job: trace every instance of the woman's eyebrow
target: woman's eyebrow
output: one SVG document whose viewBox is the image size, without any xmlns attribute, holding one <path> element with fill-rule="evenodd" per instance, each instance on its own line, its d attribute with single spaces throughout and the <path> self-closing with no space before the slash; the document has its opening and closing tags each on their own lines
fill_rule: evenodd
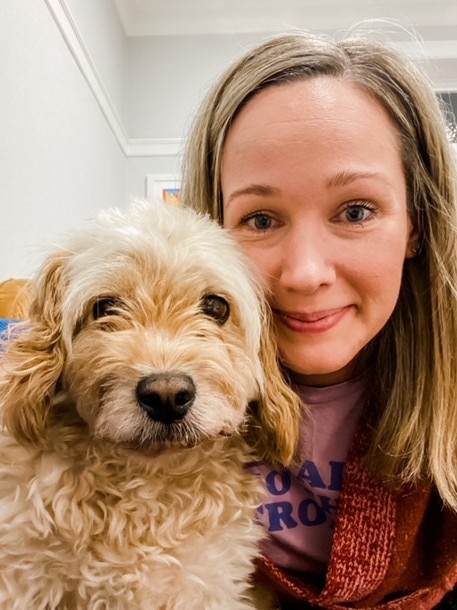
<svg viewBox="0 0 457 610">
<path fill-rule="evenodd" d="M 350 183 L 359 179 L 374 178 L 381 179 L 387 182 L 389 181 L 387 176 L 381 172 L 371 171 L 356 171 L 344 170 L 337 173 L 333 176 L 327 181 L 327 187 L 333 187 L 344 186 Z"/>
<path fill-rule="evenodd" d="M 268 196 L 276 194 L 279 192 L 279 189 L 267 185 L 255 184 L 250 185 L 246 186 L 231 192 L 225 203 L 226 206 L 234 199 L 240 196 L 245 195 L 249 195 Z"/>
</svg>

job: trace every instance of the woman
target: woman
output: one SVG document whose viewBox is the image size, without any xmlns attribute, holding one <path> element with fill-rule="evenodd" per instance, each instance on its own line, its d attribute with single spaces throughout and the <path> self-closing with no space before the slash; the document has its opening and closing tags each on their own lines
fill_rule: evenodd
<svg viewBox="0 0 457 610">
<path fill-rule="evenodd" d="M 457 608 L 457 507 L 457 299 L 456 176 L 443 113 L 428 81 L 409 61 L 386 46 L 360 37 L 335 42 L 305 32 L 273 37 L 238 60 L 217 83 L 204 102 L 190 135 L 184 169 L 183 202 L 211 215 L 229 229 L 263 276 L 273 311 L 280 353 L 286 373 L 305 404 L 298 461 L 280 467 L 263 462 L 252 469 L 265 479 L 268 496 L 258 513 L 269 534 L 259 568 L 259 580 L 276 591 L 282 608 Z"/>
</svg>

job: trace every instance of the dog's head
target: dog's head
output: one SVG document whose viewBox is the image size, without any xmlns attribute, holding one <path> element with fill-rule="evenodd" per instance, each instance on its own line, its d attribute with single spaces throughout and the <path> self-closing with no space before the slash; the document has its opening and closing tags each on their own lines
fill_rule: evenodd
<svg viewBox="0 0 457 610">
<path fill-rule="evenodd" d="M 270 326 L 270 316 L 260 283 L 230 236 L 212 221 L 186 209 L 162 204 L 134 203 L 125 211 L 113 210 L 101 214 L 87 230 L 71 236 L 64 248 L 48 257 L 36 279 L 29 320 L 15 332 L 2 357 L 2 395 L 4 423 L 21 443 L 42 444 L 50 422 L 55 420 L 57 403 L 75 409 L 93 436 L 147 451 L 168 446 L 192 445 L 206 438 L 232 434 L 243 428 L 262 457 L 287 465 L 296 451 L 300 410 L 298 400 L 283 379 Z"/>
</svg>

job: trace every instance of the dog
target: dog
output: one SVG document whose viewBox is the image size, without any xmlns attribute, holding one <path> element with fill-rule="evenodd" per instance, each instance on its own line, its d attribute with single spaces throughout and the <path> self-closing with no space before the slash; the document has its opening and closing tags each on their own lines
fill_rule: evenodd
<svg viewBox="0 0 457 610">
<path fill-rule="evenodd" d="M 261 482 L 245 468 L 255 455 L 282 464 L 292 461 L 298 435 L 299 404 L 281 373 L 263 287 L 231 236 L 213 221 L 186 208 L 162 203 L 134 202 L 124 209 L 105 210 L 85 228 L 68 236 L 65 243 L 47 256 L 33 283 L 29 318 L 13 328 L 0 358 L 0 393 L 2 430 L 0 440 L 0 610 L 247 610 L 255 607 L 250 581 L 264 531 L 254 517 L 262 495 Z"/>
</svg>

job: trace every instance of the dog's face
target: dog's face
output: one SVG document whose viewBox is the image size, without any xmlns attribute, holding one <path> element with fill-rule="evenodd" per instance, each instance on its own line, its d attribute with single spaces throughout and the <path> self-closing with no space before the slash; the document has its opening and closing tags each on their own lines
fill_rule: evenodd
<svg viewBox="0 0 457 610">
<path fill-rule="evenodd" d="M 42 435 L 52 412 L 55 399 L 65 395 L 87 425 L 91 435 L 147 452 L 170 446 L 187 446 L 239 430 L 251 402 L 261 403 L 260 409 L 268 409 L 266 396 L 269 391 L 273 401 L 271 426 L 289 425 L 289 436 L 295 434 L 290 418 L 294 408 L 277 364 L 274 346 L 267 341 L 268 326 L 267 311 L 258 282 L 231 238 L 213 222 L 188 210 L 159 204 L 135 204 L 124 212 L 114 210 L 104 214 L 86 231 L 72 237 L 64 249 L 48 257 L 36 281 L 36 292 L 27 329 L 20 333 L 7 351 L 5 359 L 5 422 L 20 439 L 35 442 Z M 19 405 L 18 392 L 25 382 L 28 389 Z M 287 421 L 280 425 L 278 414 L 283 411 Z M 16 397 L 13 401 L 12 384 L 16 378 Z M 20 355 L 29 352 L 19 367 Z"/>
<path fill-rule="evenodd" d="M 238 300 L 216 278 L 212 278 L 200 267 L 199 285 L 191 285 L 184 266 L 160 278 L 158 286 L 154 265 L 144 266 L 140 261 L 127 260 L 120 262 L 110 293 L 82 296 L 85 313 L 73 331 L 63 372 L 63 383 L 75 403 L 78 413 L 88 424 L 92 435 L 146 449 L 172 444 L 192 445 L 207 437 L 230 434 L 239 428 L 249 402 L 257 398 L 262 383 L 258 357 L 250 347 L 247 335 L 250 331 L 241 320 Z M 192 265 L 186 265 L 188 273 Z"/>
</svg>

